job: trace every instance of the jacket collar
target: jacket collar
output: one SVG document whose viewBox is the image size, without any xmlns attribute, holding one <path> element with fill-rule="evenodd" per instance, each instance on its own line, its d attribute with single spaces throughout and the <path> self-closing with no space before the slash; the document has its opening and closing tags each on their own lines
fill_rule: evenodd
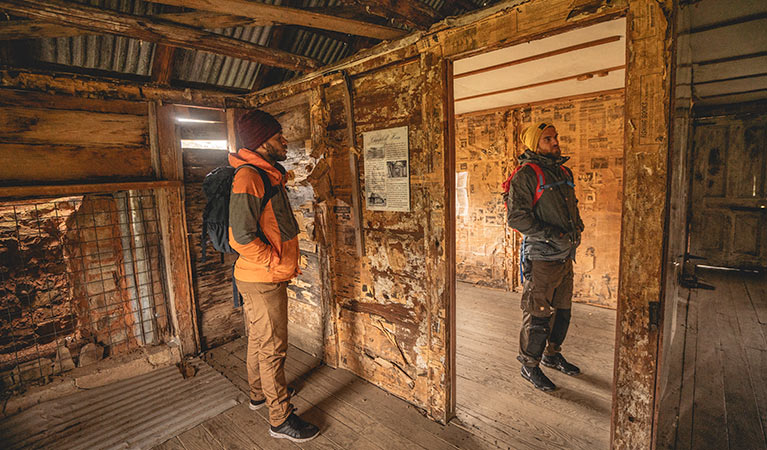
<svg viewBox="0 0 767 450">
<path fill-rule="evenodd" d="M 229 163 L 231 166 L 236 168 L 245 164 L 250 164 L 263 169 L 274 182 L 284 184 L 286 171 L 280 163 L 271 164 L 260 155 L 252 150 L 245 148 L 241 148 L 235 153 L 230 153 L 228 156 Z"/>
</svg>

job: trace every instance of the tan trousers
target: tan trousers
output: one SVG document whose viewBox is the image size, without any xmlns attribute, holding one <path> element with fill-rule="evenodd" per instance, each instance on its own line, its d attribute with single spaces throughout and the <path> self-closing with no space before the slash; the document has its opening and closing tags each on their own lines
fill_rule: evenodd
<svg viewBox="0 0 767 450">
<path fill-rule="evenodd" d="M 242 297 L 248 336 L 247 359 L 247 368 L 251 399 L 257 401 L 265 399 L 269 410 L 269 421 L 272 426 L 277 426 L 283 423 L 291 412 L 284 367 L 286 358 L 288 333 L 287 324 L 287 282 L 275 283 L 256 283 L 237 280 L 237 286 Z"/>
</svg>

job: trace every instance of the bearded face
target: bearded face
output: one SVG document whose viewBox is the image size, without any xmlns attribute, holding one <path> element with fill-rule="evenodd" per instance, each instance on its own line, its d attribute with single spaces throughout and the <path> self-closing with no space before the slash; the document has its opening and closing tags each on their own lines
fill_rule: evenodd
<svg viewBox="0 0 767 450">
<path fill-rule="evenodd" d="M 263 148 L 267 156 L 274 161 L 283 161 L 287 159 L 287 149 L 288 143 L 281 131 L 273 136 L 263 144 Z"/>
</svg>

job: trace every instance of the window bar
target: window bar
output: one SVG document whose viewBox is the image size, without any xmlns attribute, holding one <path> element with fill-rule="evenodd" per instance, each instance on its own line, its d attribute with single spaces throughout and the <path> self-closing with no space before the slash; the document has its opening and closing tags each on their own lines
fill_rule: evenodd
<svg viewBox="0 0 767 450">
<path fill-rule="evenodd" d="M 126 285 L 129 292 L 131 308 L 134 319 L 134 329 L 130 331 L 131 335 L 141 340 L 144 345 L 144 334 L 140 318 L 140 292 L 139 287 L 140 281 L 137 274 L 138 270 L 136 266 L 136 257 L 133 251 L 133 243 L 131 237 L 131 228 L 130 207 L 127 196 L 123 191 L 115 194 L 116 198 L 119 202 L 118 211 L 118 218 L 122 245 L 124 273 Z M 128 322 L 125 317 L 123 321 L 128 332 Z"/>
<path fill-rule="evenodd" d="M 62 221 L 59 214 L 59 205 L 61 202 L 54 201 L 53 206 L 55 214 L 57 229 L 57 237 L 61 250 L 61 257 L 63 261 L 65 258 L 65 250 L 64 241 L 62 237 L 61 227 Z M 56 357 L 59 361 L 61 372 L 64 372 L 63 360 L 63 356 L 60 352 L 60 346 L 66 346 L 66 336 L 62 338 L 63 341 L 60 345 L 57 338 L 56 351 Z M 74 321 L 75 325 L 76 323 L 72 307 L 72 299 L 67 299 L 68 307 L 68 311 L 69 319 Z M 70 271 L 65 269 L 65 275 L 68 280 Z M 71 279 L 70 281 L 70 287 L 71 285 Z"/>
<path fill-rule="evenodd" d="M 16 231 L 18 253 L 20 258 L 23 249 L 22 246 L 22 242 L 20 234 L 20 225 L 19 225 L 16 205 L 13 205 L 13 215 Z M 14 345 L 15 362 L 16 364 L 15 368 L 18 374 L 18 383 L 21 387 L 25 384 L 21 374 L 21 366 L 19 354 L 19 348 L 22 345 Z M 12 322 L 12 318 L 9 310 L 9 319 L 11 326 L 11 332 L 15 343 L 18 340 L 15 332 L 16 328 Z M 17 297 L 22 308 L 21 299 Z"/>
<path fill-rule="evenodd" d="M 57 321 L 54 314 L 54 306 L 51 297 L 51 277 L 46 275 L 44 287 L 49 313 L 49 318 L 51 322 L 56 351 L 52 363 L 55 369 L 55 364 L 58 353 L 58 344 Z M 34 203 L 34 208 L 35 212 L 38 237 L 43 241 L 43 233 L 41 227 L 41 213 L 38 207 L 38 203 Z M 38 355 L 39 360 L 41 361 L 42 355 Z M 49 336 L 40 336 L 46 338 Z"/>
<path fill-rule="evenodd" d="M 103 261 L 101 255 L 100 240 L 96 218 L 96 213 L 94 210 L 94 204 L 89 204 L 90 214 L 92 219 L 95 239 L 95 244 L 97 251 L 98 268 L 100 275 L 102 297 L 105 304 L 106 304 L 106 296 L 104 293 L 106 290 L 104 282 Z M 110 349 L 113 345 L 111 331 L 111 320 L 107 313 L 105 316 L 105 322 L 107 323 L 106 330 Z M 98 338 L 99 331 L 98 324 L 95 324 L 94 332 Z M 84 277 L 88 277 L 87 269 Z M 88 307 L 90 310 L 90 301 L 89 301 Z"/>
<path fill-rule="evenodd" d="M 144 345 L 148 339 L 148 342 L 155 343 L 155 325 L 152 310 L 154 307 L 154 290 L 152 273 L 153 269 L 151 262 L 151 245 L 147 239 L 146 226 L 144 222 L 143 203 L 144 196 L 133 196 L 131 206 L 135 215 L 136 222 L 133 229 L 138 231 L 134 235 L 134 243 L 142 249 L 136 251 L 141 256 L 137 261 L 144 271 L 148 272 L 149 284 L 142 292 L 141 303 L 141 325 L 142 332 L 147 333 L 144 337 Z"/>
<path fill-rule="evenodd" d="M 85 197 L 82 197 L 79 203 L 79 208 L 75 207 L 72 214 L 72 218 L 78 238 L 77 247 L 72 251 L 77 251 L 78 255 L 76 259 L 78 260 L 80 267 L 80 272 L 84 278 L 87 277 L 87 273 L 85 261 L 86 255 L 84 245 L 83 247 L 84 239 L 83 230 L 81 226 L 83 224 L 85 212 L 83 208 L 85 204 Z M 95 334 L 97 327 L 94 316 L 91 312 L 90 306 L 88 303 L 87 306 L 81 313 L 88 316 L 83 319 L 90 323 L 93 330 L 92 333 Z M 84 287 L 85 291 L 85 295 L 87 295 L 87 282 Z M 73 277 L 72 282 L 74 287 L 75 280 Z M 83 217 L 78 216 L 82 211 Z"/>
</svg>

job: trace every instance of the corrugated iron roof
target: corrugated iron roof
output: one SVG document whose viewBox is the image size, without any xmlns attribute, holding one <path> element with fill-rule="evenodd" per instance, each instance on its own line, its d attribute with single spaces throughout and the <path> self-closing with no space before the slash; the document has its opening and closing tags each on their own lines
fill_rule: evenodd
<svg viewBox="0 0 767 450">
<path fill-rule="evenodd" d="M 106 35 L 82 35 L 38 40 L 32 52 L 31 63 L 50 64 L 97 70 L 132 76 L 147 77 L 151 75 L 155 44 L 130 38 Z M 198 85 L 208 85 L 225 88 L 248 90 L 261 86 L 253 86 L 259 72 L 267 69 L 257 63 L 220 55 L 183 49 L 176 51 L 171 80 Z M 226 28 L 210 30 L 215 33 L 265 46 L 273 46 L 320 61 L 324 65 L 333 63 L 350 55 L 352 50 L 350 41 L 343 42 L 326 33 L 290 26 L 286 27 L 281 42 L 270 43 L 273 26 L 255 26 Z M 72 0 L 86 5 L 138 15 L 148 16 L 162 13 L 188 11 L 187 9 L 146 2 L 142 0 Z M 290 2 L 283 0 L 263 0 L 262 3 L 278 5 L 287 4 L 295 7 L 320 8 L 339 6 L 338 0 L 298 0 Z M 294 76 L 294 72 L 279 69 L 269 71 L 267 85 L 279 82 Z M 446 0 L 421 0 L 427 5 L 438 11 L 445 5 Z M 468 0 L 479 7 L 492 0 Z M 456 13 L 466 12 L 460 8 Z"/>
</svg>

